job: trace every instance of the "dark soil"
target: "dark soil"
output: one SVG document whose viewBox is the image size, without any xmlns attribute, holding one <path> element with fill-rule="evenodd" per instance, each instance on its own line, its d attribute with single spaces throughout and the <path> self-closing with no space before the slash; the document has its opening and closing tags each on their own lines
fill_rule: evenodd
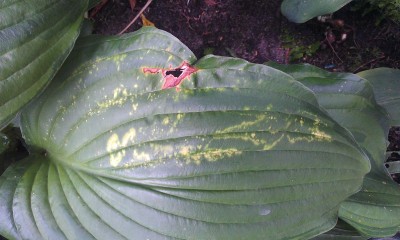
<svg viewBox="0 0 400 240">
<path fill-rule="evenodd" d="M 388 135 L 389 145 L 387 151 L 393 152 L 388 156 L 387 162 L 398 161 L 400 161 L 400 127 L 394 127 L 390 129 L 389 136 Z M 392 176 L 393 180 L 400 184 L 400 173 L 396 174 L 392 174 Z"/>
<path fill-rule="evenodd" d="M 355 12 L 350 5 L 334 14 L 331 23 L 323 23 L 317 20 L 312 20 L 304 24 L 295 24 L 288 21 L 280 13 L 281 0 L 164 0 L 162 1 L 153 1 L 144 13 L 147 18 L 154 23 L 156 27 L 168 31 L 177 37 L 193 51 L 198 58 L 208 53 L 219 55 L 240 57 L 255 63 L 263 63 L 267 61 L 276 61 L 281 63 L 298 62 L 306 62 L 331 71 L 339 71 L 356 72 L 371 68 L 382 67 L 400 68 L 400 26 L 390 21 L 382 21 L 378 27 L 373 13 L 363 17 L 361 11 Z M 94 17 L 95 25 L 94 32 L 109 35 L 117 34 L 130 22 L 145 3 L 145 0 L 138 0 L 134 11 L 131 10 L 128 0 L 110 0 Z M 142 26 L 140 19 L 127 32 L 134 31 Z M 339 27 L 334 24 L 335 20 L 340 20 L 344 25 Z M 344 33 L 348 37 L 343 41 L 339 40 Z"/>
</svg>

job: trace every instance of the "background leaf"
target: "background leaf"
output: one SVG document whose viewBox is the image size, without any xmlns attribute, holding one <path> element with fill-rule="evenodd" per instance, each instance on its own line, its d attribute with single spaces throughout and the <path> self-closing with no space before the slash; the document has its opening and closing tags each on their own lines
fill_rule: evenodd
<svg viewBox="0 0 400 240">
<path fill-rule="evenodd" d="M 35 155 L 9 169 L 0 180 L 1 201 L 5 203 L 0 211 L 1 221 L 0 230 L 4 235 L 26 237 L 29 231 L 33 239 L 46 238 L 115 239 L 262 239 L 309 238 L 332 228 L 336 223 L 339 204 L 350 195 L 359 190 L 363 177 L 370 169 L 369 161 L 347 132 L 320 109 L 313 93 L 286 74 L 267 66 L 254 64 L 238 59 L 209 56 L 197 61 L 189 49 L 170 34 L 153 28 L 143 28 L 132 34 L 105 37 L 91 36 L 80 38 L 74 50 L 47 90 L 25 110 L 21 117 L 24 137 Z M 144 73 L 144 68 L 167 68 L 179 66 L 185 60 L 198 70 L 182 82 L 180 92 L 173 88 L 161 90 L 164 80 L 161 74 Z"/>
<path fill-rule="evenodd" d="M 281 11 L 284 16 L 293 22 L 299 23 L 303 23 L 317 16 L 332 13 L 338 10 L 353 0 L 283 0 L 281 7 Z"/>
<path fill-rule="evenodd" d="M 71 50 L 78 35 L 84 12 L 87 5 L 87 1 L 77 0 L 70 1 L 64 0 L 49 0 L 25 1 L 3 0 L 0 4 L 0 37 L 1 41 L 0 50 L 0 129 L 6 125 L 16 114 L 19 110 L 35 96 L 40 93 L 53 77 Z"/>
<path fill-rule="evenodd" d="M 377 68 L 357 73 L 358 75 L 368 80 L 372 85 L 375 96 L 377 103 L 383 107 L 387 111 L 390 116 L 391 121 L 391 125 L 400 125 L 400 70 L 396 69 L 384 68 Z"/>
<path fill-rule="evenodd" d="M 385 160 L 386 144 L 390 121 L 386 112 L 375 101 L 372 87 L 369 82 L 354 74 L 340 73 L 331 73 L 310 65 L 280 65 L 273 63 L 268 64 L 274 67 L 279 68 L 307 86 L 316 93 L 319 102 L 328 112 L 332 117 L 349 130 L 370 158 L 372 166 L 371 172 L 365 178 L 362 190 L 349 198 L 346 202 L 341 205 L 339 216 L 365 235 L 380 237 L 393 235 L 399 230 L 400 220 L 400 188 L 390 177 L 384 165 Z"/>
</svg>

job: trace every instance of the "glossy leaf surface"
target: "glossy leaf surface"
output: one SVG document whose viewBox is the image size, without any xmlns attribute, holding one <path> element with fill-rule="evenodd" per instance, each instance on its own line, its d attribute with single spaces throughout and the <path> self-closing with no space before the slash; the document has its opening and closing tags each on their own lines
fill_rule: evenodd
<svg viewBox="0 0 400 240">
<path fill-rule="evenodd" d="M 90 36 L 79 39 L 76 47 L 48 89 L 28 107 L 21 117 L 24 136 L 34 155 L 9 169 L 0 180 L 0 201 L 6 203 L 0 210 L 0 229 L 7 236 L 58 239 L 79 237 L 81 239 L 257 239 L 310 238 L 335 226 L 340 202 L 360 189 L 363 177 L 370 169 L 369 160 L 347 132 L 320 109 L 313 93 L 288 75 L 267 66 L 254 64 L 239 59 L 208 56 L 197 61 L 190 50 L 170 34 L 153 28 L 144 28 L 132 34 L 107 37 Z M 185 61 L 197 70 L 181 82 L 179 91 L 175 88 L 162 89 L 166 80 L 161 73 L 178 74 L 181 70 L 164 70 L 179 67 Z"/>
<path fill-rule="evenodd" d="M 20 109 L 34 97 L 40 93 L 53 77 L 70 52 L 78 35 L 84 12 L 88 2 L 84 0 L 48 0 L 26 1 L 2 0 L 0 3 L 0 37 L 1 41 L 0 48 L 0 128 L 4 127 L 16 114 Z"/>
<path fill-rule="evenodd" d="M 307 86 L 316 93 L 319 103 L 327 110 L 330 115 L 353 134 L 356 140 L 368 155 L 371 161 L 372 169 L 370 173 L 365 178 L 362 190 L 349 198 L 346 202 L 341 205 L 340 213 L 340 217 L 350 224 L 365 235 L 380 237 L 385 236 L 393 236 L 400 228 L 400 188 L 390 177 L 384 165 L 386 148 L 386 141 L 388 133 L 390 120 L 385 110 L 378 105 L 374 98 L 373 89 L 370 83 L 357 75 L 344 73 L 331 73 L 310 65 L 293 65 L 285 66 L 271 63 L 270 65 L 280 69 L 289 74 Z"/>
<path fill-rule="evenodd" d="M 297 23 L 303 23 L 315 17 L 335 12 L 353 0 L 283 0 L 281 7 L 281 11 L 283 15 L 291 21 Z"/>
<path fill-rule="evenodd" d="M 400 70 L 396 69 L 384 68 L 377 68 L 358 73 L 358 75 L 368 80 L 372 85 L 377 103 L 383 107 L 387 111 L 390 116 L 391 121 L 391 125 L 395 125 L 400 126 Z"/>
</svg>

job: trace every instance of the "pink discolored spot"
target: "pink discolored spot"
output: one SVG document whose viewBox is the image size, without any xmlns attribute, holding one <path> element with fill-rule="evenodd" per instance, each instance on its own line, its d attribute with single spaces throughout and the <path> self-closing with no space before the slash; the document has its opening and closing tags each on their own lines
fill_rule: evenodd
<svg viewBox="0 0 400 240">
<path fill-rule="evenodd" d="M 143 72 L 146 73 L 156 74 L 161 72 L 164 82 L 162 88 L 163 89 L 164 89 L 175 87 L 178 92 L 180 90 L 179 86 L 182 81 L 198 70 L 198 69 L 192 66 L 188 63 L 185 60 L 181 65 L 176 68 L 171 67 L 167 69 L 157 68 L 143 68 Z"/>
</svg>

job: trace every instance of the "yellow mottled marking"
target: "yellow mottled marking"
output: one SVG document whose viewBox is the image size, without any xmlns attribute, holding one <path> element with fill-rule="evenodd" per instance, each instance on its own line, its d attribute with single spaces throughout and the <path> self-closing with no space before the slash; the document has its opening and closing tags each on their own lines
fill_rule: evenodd
<svg viewBox="0 0 400 240">
<path fill-rule="evenodd" d="M 165 117 L 162 122 L 163 125 L 168 125 L 170 120 L 169 121 L 169 117 Z"/>
<path fill-rule="evenodd" d="M 274 147 L 280 143 L 284 136 L 284 134 L 282 134 L 277 140 L 273 141 L 270 143 L 265 144 L 263 148 L 263 150 L 270 150 L 274 148 Z"/>
<path fill-rule="evenodd" d="M 118 166 L 119 164 L 125 156 L 126 152 L 123 148 L 134 142 L 134 138 L 136 137 L 136 131 L 134 128 L 130 128 L 122 137 L 122 142 L 119 137 L 116 133 L 112 134 L 108 140 L 107 143 L 106 149 L 109 154 L 110 152 L 110 165 L 114 167 Z M 121 149 L 123 150 L 118 150 Z"/>
<path fill-rule="evenodd" d="M 120 86 L 122 87 L 118 87 L 113 90 L 113 94 L 112 99 L 106 99 L 109 97 L 107 96 L 104 97 L 106 100 L 102 102 L 97 103 L 97 105 L 101 108 L 97 111 L 97 115 L 98 114 L 105 111 L 109 108 L 117 105 L 120 106 L 124 104 L 125 104 L 129 97 L 129 94 L 127 89 L 122 85 Z"/>
<path fill-rule="evenodd" d="M 181 155 L 185 155 L 184 156 L 189 154 L 190 152 L 190 147 L 188 146 L 183 146 L 179 152 Z"/>
<path fill-rule="evenodd" d="M 127 55 L 126 54 L 123 54 L 119 55 L 112 57 L 112 61 L 114 61 L 116 65 L 117 69 L 117 71 L 120 71 L 120 66 L 122 61 L 123 62 Z"/>
<path fill-rule="evenodd" d="M 113 97 L 114 99 L 118 97 L 118 96 L 121 91 L 121 89 L 119 88 L 117 88 L 113 90 Z"/>
<path fill-rule="evenodd" d="M 116 150 L 120 147 L 120 143 L 118 135 L 114 133 L 114 135 L 113 133 L 109 139 L 108 138 L 106 149 L 110 154 L 110 165 L 114 167 L 116 167 L 121 161 L 125 154 L 125 153 L 124 149 L 123 151 L 113 152 Z"/>
<path fill-rule="evenodd" d="M 301 117 L 300 119 L 299 123 L 300 121 L 300 126 L 303 126 L 304 125 L 304 121 Z"/>
<path fill-rule="evenodd" d="M 136 130 L 134 128 L 130 128 L 128 132 L 124 134 L 123 138 L 122 139 L 122 146 L 124 147 L 128 145 L 128 143 L 133 142 L 133 141 L 136 136 Z"/>
<path fill-rule="evenodd" d="M 138 103 L 134 104 L 133 103 L 132 107 L 134 111 L 136 111 L 138 107 Z"/>
<path fill-rule="evenodd" d="M 161 153 L 163 157 L 166 157 L 172 155 L 174 152 L 174 147 L 170 145 L 163 145 L 161 146 L 153 147 L 154 151 L 157 152 Z"/>
<path fill-rule="evenodd" d="M 321 140 L 332 141 L 332 137 L 326 133 L 317 128 L 313 128 L 311 131 L 312 134 L 319 140 Z"/>
<path fill-rule="evenodd" d="M 241 123 L 227 127 L 227 128 L 217 131 L 216 132 L 217 134 L 233 132 L 241 130 L 250 128 L 251 127 L 261 123 L 265 121 L 267 116 L 265 115 L 258 115 L 254 121 L 242 121 Z"/>
<path fill-rule="evenodd" d="M 327 124 L 321 124 L 321 121 L 321 120 L 317 118 L 314 122 L 313 125 L 313 127 L 309 128 L 309 131 L 314 135 L 317 140 L 332 141 L 332 136 L 326 133 L 321 130 L 320 131 L 320 126 L 323 125 L 327 126 L 325 125 Z"/>
<path fill-rule="evenodd" d="M 135 149 L 133 152 L 133 157 L 135 161 L 150 161 L 151 159 L 150 160 L 150 155 L 144 152 L 140 152 L 140 153 Z"/>
<path fill-rule="evenodd" d="M 203 159 L 209 162 L 213 162 L 226 158 L 242 154 L 242 151 L 234 148 L 231 148 L 227 149 L 215 149 L 207 150 L 206 152 L 202 152 L 191 154 L 188 153 L 186 156 L 187 156 L 186 160 L 186 164 L 190 164 L 193 163 L 197 165 L 199 165 Z"/>
</svg>

